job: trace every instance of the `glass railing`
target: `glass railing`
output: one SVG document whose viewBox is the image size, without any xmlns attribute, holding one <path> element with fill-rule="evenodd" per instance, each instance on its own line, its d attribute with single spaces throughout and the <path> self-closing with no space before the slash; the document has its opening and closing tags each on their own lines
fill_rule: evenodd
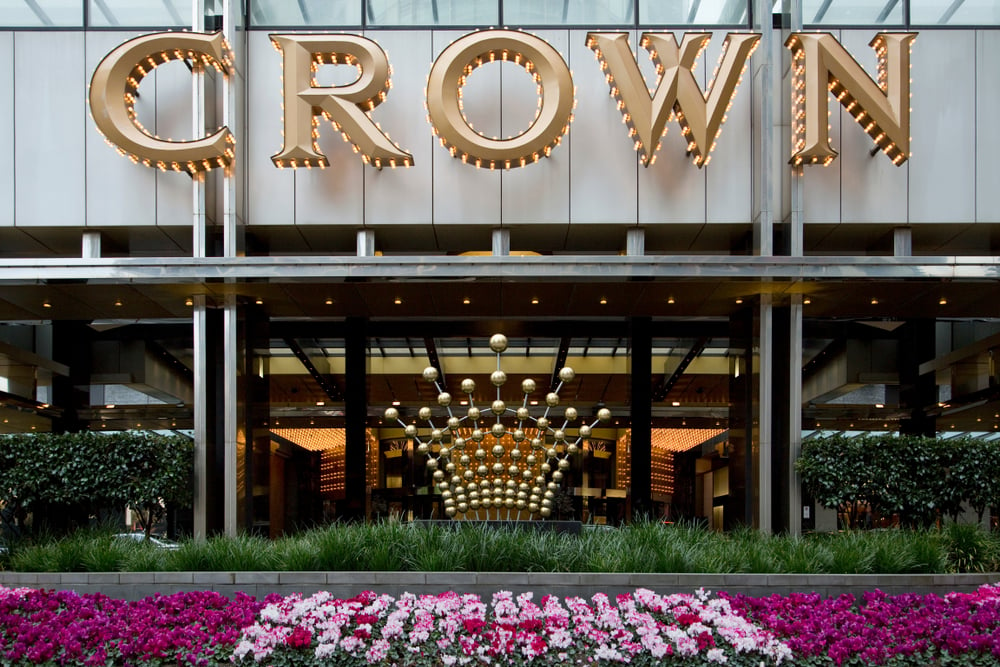
<svg viewBox="0 0 1000 667">
<path fill-rule="evenodd" d="M 546 26 L 637 28 L 645 26 L 668 27 L 750 27 L 752 0 L 243 0 L 245 22 L 252 27 L 339 29 L 438 27 L 468 28 L 498 26 L 541 28 Z M 0 0 L 0 28 L 57 29 L 90 27 L 102 29 L 127 28 L 185 28 L 191 25 L 193 0 Z M 1000 0 L 790 0 L 801 4 L 804 27 L 943 27 L 1000 26 Z M 205 14 L 218 14 L 219 0 L 208 0 Z M 206 30 L 214 28 L 206 21 Z"/>
</svg>

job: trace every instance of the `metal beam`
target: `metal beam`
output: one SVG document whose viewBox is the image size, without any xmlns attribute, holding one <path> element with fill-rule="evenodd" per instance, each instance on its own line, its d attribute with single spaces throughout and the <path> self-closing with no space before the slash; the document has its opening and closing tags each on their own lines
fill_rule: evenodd
<svg viewBox="0 0 1000 667">
<path fill-rule="evenodd" d="M 343 394 L 330 377 L 319 372 L 315 365 L 295 339 L 288 337 L 283 339 L 286 344 L 293 353 L 299 360 L 331 401 L 337 402 L 344 400 Z"/>
<path fill-rule="evenodd" d="M 554 368 L 551 377 L 551 391 L 555 391 L 560 382 L 559 371 L 565 366 L 571 341 L 571 337 L 561 337 L 559 348 L 556 356 Z"/>
<path fill-rule="evenodd" d="M 672 388 L 684 373 L 691 362 L 703 352 L 709 341 L 708 337 L 703 337 L 698 339 L 681 360 L 675 369 L 671 372 L 669 376 L 665 376 L 661 382 L 653 391 L 653 398 L 654 402 L 659 402 L 664 400 Z"/>
</svg>

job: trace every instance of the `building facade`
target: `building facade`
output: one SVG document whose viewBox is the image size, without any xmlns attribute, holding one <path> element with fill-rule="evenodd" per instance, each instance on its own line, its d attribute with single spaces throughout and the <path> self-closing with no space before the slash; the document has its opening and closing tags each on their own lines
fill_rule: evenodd
<svg viewBox="0 0 1000 667">
<path fill-rule="evenodd" d="M 820 431 L 1000 434 L 1000 175 L 992 159 L 1000 150 L 1000 5 L 994 0 L 788 0 L 537 2 L 506 0 L 220 1 L 25 0 L 0 4 L 0 150 L 10 164 L 0 177 L 0 344 L 3 432 L 145 428 L 189 432 L 196 442 L 194 533 L 281 533 L 333 519 L 443 516 L 445 501 L 425 457 L 403 428 L 412 423 L 429 439 L 420 407 L 445 420 L 442 392 L 463 420 L 452 437 L 472 437 L 466 410 L 501 397 L 489 382 L 499 358 L 487 343 L 495 332 L 508 337 L 502 361 L 511 386 L 534 379 L 522 406 L 542 411 L 565 366 L 574 369 L 559 398 L 580 414 L 563 426 L 571 440 L 594 424 L 577 452 L 540 437 L 568 461 L 548 505 L 552 515 L 613 524 L 641 514 L 794 532 L 833 525 L 802 493 L 792 467 L 804 439 Z M 517 444 L 505 430 L 495 461 L 516 481 Z M 531 479 L 502 509 L 514 518 L 535 493 Z"/>
</svg>

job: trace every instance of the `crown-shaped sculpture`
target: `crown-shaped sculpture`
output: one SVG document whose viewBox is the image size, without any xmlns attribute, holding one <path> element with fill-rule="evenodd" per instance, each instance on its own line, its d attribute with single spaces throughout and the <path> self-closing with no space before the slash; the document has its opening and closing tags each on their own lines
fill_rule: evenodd
<svg viewBox="0 0 1000 667">
<path fill-rule="evenodd" d="M 501 367 L 501 355 L 508 349 L 508 339 L 502 334 L 494 334 L 489 341 L 490 348 L 497 356 L 497 369 L 491 373 L 490 381 L 496 390 L 496 397 L 488 407 L 478 408 L 473 397 L 477 385 L 471 377 L 461 380 L 461 391 L 468 396 L 467 405 L 461 407 L 465 414 L 460 416 L 453 410 L 453 397 L 440 385 L 438 370 L 433 366 L 423 369 L 423 379 L 434 384 L 437 391 L 438 416 L 431 407 L 420 407 L 417 418 L 427 425 L 422 437 L 417 425 L 404 423 L 396 407 L 385 410 L 385 419 L 403 426 L 407 438 L 414 440 L 416 452 L 427 457 L 427 466 L 442 497 L 446 516 L 453 518 L 497 518 L 516 519 L 551 516 L 555 495 L 570 464 L 570 457 L 579 452 L 583 441 L 589 438 L 594 426 L 611 418 L 611 411 L 603 407 L 592 424 L 579 424 L 575 438 L 566 434 L 580 416 L 573 406 L 563 407 L 559 416 L 560 390 L 575 379 L 575 371 L 567 366 L 558 371 L 558 385 L 544 396 L 544 405 L 532 406 L 530 396 L 539 390 L 536 381 L 528 377 L 521 382 L 521 394 L 514 408 L 502 399 L 502 390 L 509 378 Z M 542 414 L 533 417 L 531 409 L 542 410 Z"/>
</svg>

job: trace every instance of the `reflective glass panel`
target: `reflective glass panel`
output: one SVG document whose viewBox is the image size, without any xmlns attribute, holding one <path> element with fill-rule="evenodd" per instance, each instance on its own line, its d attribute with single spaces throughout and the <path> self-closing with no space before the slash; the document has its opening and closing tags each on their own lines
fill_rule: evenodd
<svg viewBox="0 0 1000 667">
<path fill-rule="evenodd" d="M 705 25 L 723 24 L 728 25 L 743 25 L 748 23 L 748 0 L 640 0 L 640 20 L 642 24 Z"/>
<path fill-rule="evenodd" d="M 1000 25 L 1000 1 L 996 0 L 911 0 L 911 24 L 916 25 Z"/>
<path fill-rule="evenodd" d="M 105 27 L 128 26 L 182 27 L 191 25 L 192 0 L 90 0 L 88 20 L 91 26 Z"/>
<path fill-rule="evenodd" d="M 0 0 L 0 26 L 9 27 L 62 27 L 83 26 L 83 3 L 79 0 Z"/>
<path fill-rule="evenodd" d="M 366 4 L 366 21 L 368 26 L 441 25 L 495 25 L 499 22 L 497 0 L 369 0 Z"/>
<path fill-rule="evenodd" d="M 802 0 L 802 15 L 804 25 L 900 25 L 904 23 L 903 0 Z"/>
<path fill-rule="evenodd" d="M 256 26 L 361 26 L 361 2 L 357 0 L 251 0 L 251 9 L 250 24 Z"/>
<path fill-rule="evenodd" d="M 613 25 L 634 24 L 634 0 L 506 0 L 503 4 L 503 21 L 505 25 Z"/>
</svg>

